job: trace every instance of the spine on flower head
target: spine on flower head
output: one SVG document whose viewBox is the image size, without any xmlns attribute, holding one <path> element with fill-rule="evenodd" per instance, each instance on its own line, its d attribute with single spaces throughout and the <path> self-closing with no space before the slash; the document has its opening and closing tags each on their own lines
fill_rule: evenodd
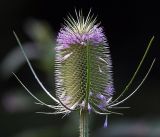
<svg viewBox="0 0 160 137">
<path fill-rule="evenodd" d="M 100 24 L 97 24 L 95 18 L 89 14 L 86 18 L 82 15 L 82 11 L 76 14 L 77 18 L 75 19 L 70 16 L 65 20 L 65 24 L 60 30 L 58 34 L 57 40 L 56 55 L 56 69 L 55 73 L 56 77 L 56 95 L 65 106 L 72 109 L 81 108 L 87 108 L 89 111 L 93 109 L 101 111 L 105 111 L 109 102 L 111 101 L 114 91 L 111 69 L 112 65 L 107 39 Z M 59 111 L 63 111 L 68 112 L 65 107 L 61 106 Z"/>
</svg>

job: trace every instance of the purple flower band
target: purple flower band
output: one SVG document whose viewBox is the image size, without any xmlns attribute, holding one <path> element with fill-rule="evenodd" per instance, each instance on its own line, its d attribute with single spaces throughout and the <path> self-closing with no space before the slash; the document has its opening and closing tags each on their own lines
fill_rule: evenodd
<svg viewBox="0 0 160 137">
<path fill-rule="evenodd" d="M 64 49 L 70 47 L 72 45 L 78 44 L 79 45 L 85 45 L 89 43 L 90 44 L 96 45 L 100 44 L 104 44 L 105 45 L 107 40 L 106 39 L 105 35 L 104 35 L 102 27 L 98 27 L 98 25 L 94 25 L 88 32 L 84 32 L 86 31 L 80 33 L 78 32 L 74 32 L 77 30 L 73 30 L 68 27 L 65 27 L 61 29 L 58 35 L 57 40 L 57 45 L 61 47 L 58 48 L 57 46 L 58 49 Z"/>
</svg>

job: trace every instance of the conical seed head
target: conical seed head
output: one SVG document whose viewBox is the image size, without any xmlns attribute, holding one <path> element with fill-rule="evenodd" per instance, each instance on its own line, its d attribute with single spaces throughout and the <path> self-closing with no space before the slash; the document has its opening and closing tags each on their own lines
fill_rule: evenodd
<svg viewBox="0 0 160 137">
<path fill-rule="evenodd" d="M 91 20 L 88 15 L 86 19 L 80 13 L 76 21 L 72 17 L 67 21 L 67 25 L 62 28 L 58 34 L 56 52 L 56 82 L 57 90 L 56 92 L 57 96 L 66 107 L 74 109 L 78 107 L 83 107 L 86 102 L 90 104 L 91 108 L 103 110 L 107 109 L 107 105 L 111 100 L 114 91 L 113 86 L 112 74 L 111 69 L 112 64 L 111 63 L 111 59 L 109 53 L 109 49 L 103 30 L 99 25 L 95 24 L 95 19 Z M 63 106 L 61 110 L 66 110 Z"/>
</svg>

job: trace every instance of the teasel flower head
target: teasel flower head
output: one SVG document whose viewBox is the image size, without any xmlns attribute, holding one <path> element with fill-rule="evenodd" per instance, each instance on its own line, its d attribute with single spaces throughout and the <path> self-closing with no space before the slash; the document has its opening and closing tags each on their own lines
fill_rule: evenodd
<svg viewBox="0 0 160 137">
<path fill-rule="evenodd" d="M 93 109 L 103 111 L 107 110 L 107 105 L 111 102 L 114 91 L 113 81 L 112 76 L 112 70 L 111 72 L 112 65 L 109 48 L 106 37 L 102 28 L 99 23 L 96 23 L 96 18 L 90 17 L 90 12 L 86 18 L 82 15 L 82 11 L 78 13 L 76 13 L 77 19 L 72 18 L 74 17 L 69 16 L 67 20 L 65 20 L 65 25 L 61 28 L 57 38 L 56 57 L 56 81 L 57 89 L 56 93 L 58 98 L 60 99 L 63 104 L 69 108 L 76 109 L 80 108 L 82 109 L 87 108 L 89 111 Z M 66 108 L 62 106 L 61 111 L 70 112 Z"/>
<path fill-rule="evenodd" d="M 88 13 L 87 17 L 83 17 L 82 11 L 78 12 L 78 14 L 76 10 L 76 18 L 73 18 L 70 14 L 66 20 L 65 18 L 65 23 L 60 30 L 57 37 L 56 55 L 55 66 L 56 92 L 56 98 L 47 90 L 39 79 L 34 70 L 15 32 L 14 33 L 15 36 L 29 67 L 38 83 L 46 94 L 57 104 L 55 105 L 51 105 L 47 104 L 35 96 L 22 82 L 17 76 L 17 75 L 13 73 L 14 75 L 20 83 L 27 91 L 37 102 L 35 103 L 37 104 L 51 108 L 55 110 L 54 112 L 39 112 L 37 113 L 50 114 L 62 114 L 66 115 L 73 111 L 78 110 L 85 110 L 89 112 L 94 112 L 101 115 L 106 115 L 106 119 L 104 125 L 105 128 L 108 125 L 107 120 L 109 114 L 122 114 L 111 110 L 116 109 L 127 108 L 129 107 L 117 107 L 122 103 L 132 96 L 141 86 L 144 82 L 151 70 L 156 59 L 154 59 L 146 74 L 140 83 L 135 90 L 128 95 L 122 98 L 134 80 L 151 46 L 154 36 L 150 41 L 146 50 L 136 70 L 131 79 L 120 94 L 120 95 L 113 100 L 113 96 L 115 92 L 113 83 L 112 70 L 112 63 L 109 48 L 108 42 L 103 29 L 90 12 Z"/>
</svg>

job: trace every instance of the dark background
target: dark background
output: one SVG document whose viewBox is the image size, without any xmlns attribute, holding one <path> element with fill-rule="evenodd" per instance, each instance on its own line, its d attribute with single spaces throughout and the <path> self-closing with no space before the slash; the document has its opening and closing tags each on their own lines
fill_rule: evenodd
<svg viewBox="0 0 160 137">
<path fill-rule="evenodd" d="M 126 110 L 120 110 L 124 113 L 124 117 L 120 116 L 114 115 L 109 118 L 109 128 L 104 130 L 102 128 L 104 117 L 96 115 L 91 117 L 93 117 L 91 129 L 91 136 L 109 136 L 114 137 L 118 135 L 112 133 L 116 132 L 121 136 L 145 137 L 160 136 L 160 111 L 159 107 L 160 101 L 160 55 L 160 11 L 159 4 L 153 1 L 141 1 L 137 0 L 131 1 L 118 1 L 114 0 L 110 1 L 94 0 L 70 0 L 66 1 L 58 0 L 54 1 L 48 0 L 31 0 L 0 0 L 0 62 L 2 62 L 9 52 L 16 48 L 17 44 L 12 32 L 14 29 L 23 43 L 33 40 L 26 34 L 24 27 L 27 21 L 31 19 L 35 19 L 39 21 L 46 21 L 50 26 L 55 35 L 56 36 L 63 22 L 63 18 L 69 13 L 74 14 L 74 9 L 82 9 L 86 15 L 91 7 L 92 11 L 95 15 L 98 15 L 98 19 L 101 23 L 107 36 L 110 47 L 113 63 L 113 67 L 115 86 L 118 95 L 122 90 L 133 74 L 152 36 L 154 35 L 155 39 L 148 55 L 131 89 L 128 94 L 131 93 L 138 83 L 142 79 L 153 59 L 156 58 L 156 62 L 150 74 L 142 88 L 130 99 L 123 106 L 131 106 L 131 108 Z M 78 125 L 74 130 L 73 135 L 70 133 L 72 130 L 72 122 L 74 123 L 78 122 L 77 113 L 71 119 L 72 115 L 61 119 L 61 116 L 47 115 L 41 115 L 35 114 L 33 109 L 25 111 L 25 106 L 22 111 L 8 111 L 5 107 L 3 101 L 6 96 L 14 93 L 15 90 L 21 88 L 21 92 L 27 99 L 31 97 L 26 94 L 12 75 L 11 73 L 10 76 L 6 78 L 1 75 L 0 80 L 0 137 L 38 137 L 42 136 L 47 137 L 56 136 L 54 137 L 68 136 L 78 136 Z M 29 80 L 33 76 L 25 64 L 17 72 L 23 76 L 23 79 L 30 83 L 30 87 L 37 88 L 31 83 L 35 80 Z M 46 72 L 42 71 L 37 67 L 36 68 L 42 81 L 46 82 Z M 30 100 L 31 106 L 33 106 L 33 100 Z M 67 128 L 67 123 L 70 123 L 70 128 Z M 23 100 L 19 103 L 23 104 Z"/>
</svg>

